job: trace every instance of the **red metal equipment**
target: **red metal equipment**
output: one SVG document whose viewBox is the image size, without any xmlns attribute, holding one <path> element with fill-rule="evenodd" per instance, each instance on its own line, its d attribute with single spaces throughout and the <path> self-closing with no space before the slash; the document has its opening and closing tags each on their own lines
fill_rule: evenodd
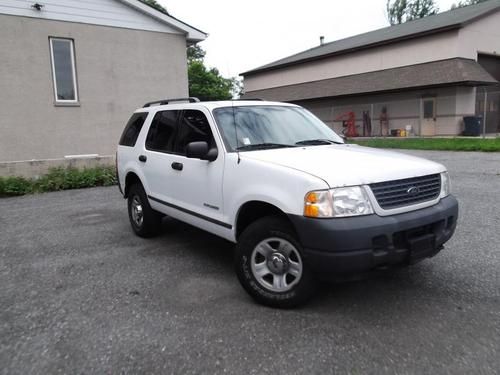
<svg viewBox="0 0 500 375">
<path fill-rule="evenodd" d="M 356 125 L 356 121 L 355 114 L 353 111 L 349 111 L 340 115 L 336 118 L 336 121 L 343 121 L 343 127 L 346 127 L 345 136 L 350 137 L 358 137 L 359 135 L 357 132 Z"/>
</svg>

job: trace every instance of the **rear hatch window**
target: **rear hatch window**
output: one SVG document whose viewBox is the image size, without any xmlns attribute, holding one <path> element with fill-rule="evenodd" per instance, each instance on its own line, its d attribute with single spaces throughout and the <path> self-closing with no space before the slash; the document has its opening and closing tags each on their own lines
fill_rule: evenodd
<svg viewBox="0 0 500 375">
<path fill-rule="evenodd" d="M 139 134 L 146 119 L 148 115 L 148 112 L 143 112 L 139 113 L 134 113 L 128 122 L 124 130 L 120 139 L 119 145 L 125 146 L 134 147 Z"/>
</svg>

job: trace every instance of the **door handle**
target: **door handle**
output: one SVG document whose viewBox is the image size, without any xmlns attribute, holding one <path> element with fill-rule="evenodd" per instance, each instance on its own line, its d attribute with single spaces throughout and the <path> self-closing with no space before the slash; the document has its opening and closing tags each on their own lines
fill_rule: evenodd
<svg viewBox="0 0 500 375">
<path fill-rule="evenodd" d="M 140 155 L 138 158 L 139 161 L 141 162 L 145 162 L 147 161 L 147 157 L 144 155 Z"/>
<path fill-rule="evenodd" d="M 178 162 L 173 162 L 171 165 L 171 166 L 173 169 L 181 171 L 183 168 L 183 164 Z"/>
</svg>

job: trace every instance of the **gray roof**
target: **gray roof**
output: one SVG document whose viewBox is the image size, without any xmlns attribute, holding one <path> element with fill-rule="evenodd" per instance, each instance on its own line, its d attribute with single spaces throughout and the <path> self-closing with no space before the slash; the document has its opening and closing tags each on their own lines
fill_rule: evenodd
<svg viewBox="0 0 500 375">
<path fill-rule="evenodd" d="M 499 83 L 476 61 L 462 58 L 444 60 L 395 68 L 347 76 L 297 84 L 253 91 L 245 93 L 243 99 L 257 98 L 278 101 L 294 101 L 343 96 L 356 95 L 414 89 L 455 85 L 462 85 L 473 86 Z"/>
<path fill-rule="evenodd" d="M 144 2 L 136 0 L 116 0 L 125 4 L 134 9 L 155 19 L 160 22 L 165 23 L 170 26 L 181 31 L 181 32 L 185 33 L 187 41 L 190 43 L 196 43 L 204 40 L 207 38 L 208 34 L 178 19 L 174 17 L 168 13 L 162 12 Z"/>
<path fill-rule="evenodd" d="M 399 25 L 395 25 L 325 44 L 273 62 L 240 74 L 247 76 L 261 72 L 331 56 L 352 52 L 357 50 L 364 49 L 435 33 L 459 28 L 470 22 L 499 10 L 500 8 L 500 0 L 491 0 L 481 3 L 440 13 L 436 15 L 426 17 Z"/>
</svg>

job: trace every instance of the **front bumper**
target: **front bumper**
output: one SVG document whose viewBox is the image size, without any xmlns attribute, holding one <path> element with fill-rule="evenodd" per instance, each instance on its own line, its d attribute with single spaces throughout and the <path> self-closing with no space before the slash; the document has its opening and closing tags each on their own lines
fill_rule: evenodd
<svg viewBox="0 0 500 375">
<path fill-rule="evenodd" d="M 405 213 L 383 217 L 376 215 L 370 215 L 346 218 L 314 219 L 296 215 L 289 215 L 304 249 L 305 260 L 314 272 L 327 275 L 334 275 L 367 271 L 371 269 L 393 265 L 413 263 L 425 258 L 433 256 L 442 249 L 444 243 L 449 240 L 455 231 L 458 215 L 458 204 L 457 199 L 450 195 L 431 207 Z"/>
</svg>

